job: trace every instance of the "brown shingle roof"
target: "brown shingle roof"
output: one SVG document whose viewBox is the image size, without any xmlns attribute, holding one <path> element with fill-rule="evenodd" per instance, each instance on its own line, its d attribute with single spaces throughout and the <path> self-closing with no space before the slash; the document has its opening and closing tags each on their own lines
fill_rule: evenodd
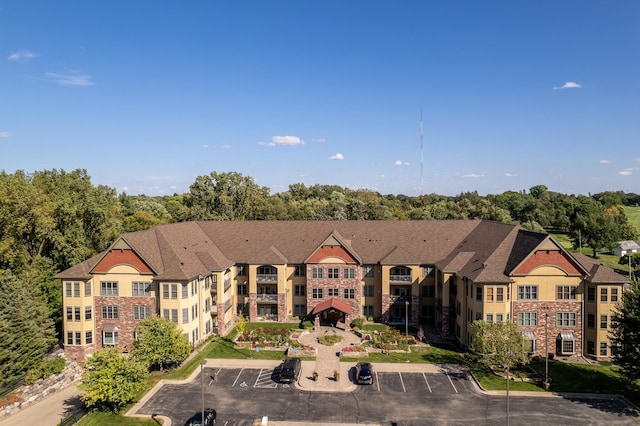
<svg viewBox="0 0 640 426">
<path fill-rule="evenodd" d="M 588 256 L 578 253 L 573 253 L 573 255 L 585 268 L 589 272 L 589 276 L 584 280 L 596 284 L 602 283 L 611 284 L 627 284 L 631 282 L 627 277 L 616 272 L 607 266 L 600 263 Z"/>
</svg>

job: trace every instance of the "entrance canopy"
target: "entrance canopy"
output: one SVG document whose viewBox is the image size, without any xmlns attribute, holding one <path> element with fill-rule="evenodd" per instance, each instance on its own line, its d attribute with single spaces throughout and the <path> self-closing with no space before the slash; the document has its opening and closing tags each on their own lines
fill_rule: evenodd
<svg viewBox="0 0 640 426">
<path fill-rule="evenodd" d="M 346 314 L 351 314 L 351 306 L 345 302 L 335 298 L 331 298 L 315 306 L 311 314 L 317 314 L 321 312 L 326 310 L 333 309 L 342 312 Z"/>
</svg>

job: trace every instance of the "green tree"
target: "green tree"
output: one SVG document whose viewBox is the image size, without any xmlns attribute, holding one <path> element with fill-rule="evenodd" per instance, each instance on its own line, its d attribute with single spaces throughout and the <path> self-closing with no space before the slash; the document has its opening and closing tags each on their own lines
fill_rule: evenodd
<svg viewBox="0 0 640 426">
<path fill-rule="evenodd" d="M 83 391 L 81 398 L 89 409 L 117 412 L 141 393 L 145 386 L 145 380 L 148 374 L 144 365 L 136 360 L 131 359 L 126 355 L 121 353 L 119 349 L 115 347 L 100 350 L 88 358 L 79 388 Z"/>
<path fill-rule="evenodd" d="M 0 387 L 20 378 L 30 369 L 38 366 L 43 358 L 55 342 L 53 322 L 48 309 L 34 285 L 29 285 L 9 272 L 5 272 L 0 278 L 0 337 Z"/>
<path fill-rule="evenodd" d="M 472 323 L 472 341 L 471 348 L 476 352 L 482 355 L 481 360 L 488 365 L 506 366 L 510 369 L 517 365 L 528 364 L 528 356 L 523 335 L 515 323 L 510 322 L 492 323 L 488 323 L 484 321 L 476 321 Z"/>
<path fill-rule="evenodd" d="M 616 321 L 612 321 L 612 330 L 611 349 L 614 362 L 622 369 L 624 378 L 632 382 L 640 379 L 640 286 L 636 280 L 630 291 L 623 292 L 621 304 L 619 305 L 616 317 Z"/>
<path fill-rule="evenodd" d="M 137 330 L 138 338 L 133 343 L 132 357 L 141 362 L 147 368 L 157 367 L 162 371 L 167 360 L 177 361 L 181 361 L 189 355 L 192 346 L 186 341 L 182 332 L 175 323 L 158 316 L 153 316 L 143 319 L 139 324 Z"/>
</svg>

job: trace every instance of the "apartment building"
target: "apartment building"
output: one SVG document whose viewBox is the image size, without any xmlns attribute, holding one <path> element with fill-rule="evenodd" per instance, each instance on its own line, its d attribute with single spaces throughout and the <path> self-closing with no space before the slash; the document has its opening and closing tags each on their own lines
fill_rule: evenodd
<svg viewBox="0 0 640 426">
<path fill-rule="evenodd" d="M 609 332 L 616 305 L 630 280 L 585 256 L 568 253 L 550 235 L 528 231 L 518 226 L 482 220 L 459 221 L 217 221 L 174 223 L 120 236 L 109 249 L 56 275 L 63 287 L 65 351 L 80 360 L 99 348 L 116 345 L 126 352 L 131 348 L 140 319 L 156 314 L 179 325 L 188 341 L 195 345 L 213 333 L 224 335 L 231 330 L 239 313 L 249 316 L 252 322 L 285 321 L 308 316 L 321 323 L 346 323 L 360 315 L 390 324 L 432 324 L 444 335 L 454 336 L 463 344 L 470 344 L 470 324 L 476 320 L 517 322 L 527 340 L 532 354 L 583 355 L 609 359 Z"/>
</svg>

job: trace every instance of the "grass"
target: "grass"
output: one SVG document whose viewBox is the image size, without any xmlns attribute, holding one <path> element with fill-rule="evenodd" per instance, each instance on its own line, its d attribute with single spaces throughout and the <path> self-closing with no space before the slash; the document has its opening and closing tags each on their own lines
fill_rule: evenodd
<svg viewBox="0 0 640 426">
<path fill-rule="evenodd" d="M 331 346 L 342 341 L 343 337 L 339 335 L 323 335 L 319 337 L 318 341 L 322 344 L 327 346 Z"/>
<path fill-rule="evenodd" d="M 635 228 L 640 234 L 640 206 L 628 206 L 626 207 L 625 208 L 625 213 L 629 222 L 630 223 L 635 226 Z"/>
<path fill-rule="evenodd" d="M 458 352 L 449 348 L 432 346 L 428 346 L 423 349 L 419 349 L 416 347 L 412 347 L 411 352 L 391 352 L 387 354 L 377 353 L 376 352 L 370 353 L 368 357 L 357 358 L 345 357 L 341 358 L 341 362 L 352 362 L 365 361 L 383 363 L 406 363 L 407 359 L 411 363 L 451 364 L 459 364 L 463 363 L 463 359 Z"/>
<path fill-rule="evenodd" d="M 150 419 L 127 417 L 120 414 L 116 414 L 103 412 L 93 412 L 85 416 L 76 424 L 80 426 L 119 426 L 123 425 L 125 426 L 129 425 L 142 426 L 156 426 L 164 424 L 160 419 Z"/>
</svg>

